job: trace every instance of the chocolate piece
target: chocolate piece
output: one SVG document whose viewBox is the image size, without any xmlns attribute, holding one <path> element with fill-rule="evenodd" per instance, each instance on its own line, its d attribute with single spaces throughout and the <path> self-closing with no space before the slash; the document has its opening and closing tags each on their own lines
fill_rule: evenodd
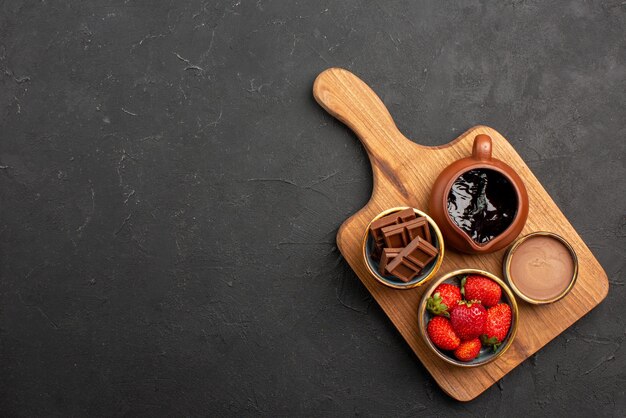
<svg viewBox="0 0 626 418">
<path fill-rule="evenodd" d="M 384 239 L 385 247 L 390 248 L 398 248 L 405 247 L 410 241 L 409 235 L 405 228 L 406 223 L 402 223 L 385 227 L 381 229 Z"/>
<path fill-rule="evenodd" d="M 375 241 L 379 243 L 383 243 L 383 239 L 382 228 L 416 219 L 416 215 L 412 208 L 409 208 L 390 214 L 379 219 L 371 223 L 370 228 L 370 232 Z"/>
<path fill-rule="evenodd" d="M 416 219 L 403 224 L 408 234 L 409 242 L 413 240 L 417 237 L 420 237 L 428 242 L 432 244 L 429 224 L 428 223 L 425 217 L 420 217 Z"/>
<path fill-rule="evenodd" d="M 390 274 L 386 269 L 388 263 L 392 260 L 401 252 L 402 248 L 384 248 L 380 259 L 379 268 L 379 273 L 384 276 Z"/>
<path fill-rule="evenodd" d="M 422 269 L 412 263 L 407 259 L 399 254 L 388 264 L 386 268 L 388 272 L 400 280 L 404 282 L 408 282 L 414 278 Z"/>
<path fill-rule="evenodd" d="M 428 242 L 419 237 L 417 237 L 407 245 L 399 255 L 400 256 L 404 257 L 414 264 L 421 268 L 425 267 L 426 265 L 436 257 L 439 251 Z"/>
<path fill-rule="evenodd" d="M 430 242 L 431 237 L 430 230 L 427 220 L 423 217 L 422 217 L 402 223 L 385 227 L 381 230 L 383 235 L 385 247 L 390 248 L 397 248 L 404 247 L 415 238 L 420 237 L 426 241 Z"/>
<path fill-rule="evenodd" d="M 387 264 L 386 269 L 392 274 L 401 280 L 407 282 L 416 276 L 421 270 L 424 267 L 435 258 L 439 251 L 428 242 L 419 237 L 414 238 L 392 261 Z"/>
</svg>

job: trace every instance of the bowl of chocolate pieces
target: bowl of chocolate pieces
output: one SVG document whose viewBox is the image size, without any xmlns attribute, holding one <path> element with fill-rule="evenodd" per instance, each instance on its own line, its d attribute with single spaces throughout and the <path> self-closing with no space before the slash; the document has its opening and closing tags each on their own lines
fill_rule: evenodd
<svg viewBox="0 0 626 418">
<path fill-rule="evenodd" d="M 444 243 L 441 231 L 433 219 L 423 212 L 414 208 L 406 207 L 396 207 L 384 211 L 377 215 L 368 225 L 365 231 L 363 242 L 363 255 L 367 269 L 376 280 L 385 285 L 397 289 L 409 289 L 425 284 L 436 274 L 442 264 L 444 253 Z"/>
</svg>

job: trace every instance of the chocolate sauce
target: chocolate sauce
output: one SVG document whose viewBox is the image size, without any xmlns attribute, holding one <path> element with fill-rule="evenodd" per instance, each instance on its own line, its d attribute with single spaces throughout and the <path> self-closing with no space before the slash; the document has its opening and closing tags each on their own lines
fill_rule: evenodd
<svg viewBox="0 0 626 418">
<path fill-rule="evenodd" d="M 510 226 L 514 219 L 518 208 L 518 201 L 515 189 L 506 177 L 498 171 L 487 169 L 474 169 L 464 173 L 455 180 L 448 195 L 447 208 L 450 217 L 456 225 L 468 234 L 472 240 L 479 244 L 485 244 L 502 233 Z"/>
</svg>

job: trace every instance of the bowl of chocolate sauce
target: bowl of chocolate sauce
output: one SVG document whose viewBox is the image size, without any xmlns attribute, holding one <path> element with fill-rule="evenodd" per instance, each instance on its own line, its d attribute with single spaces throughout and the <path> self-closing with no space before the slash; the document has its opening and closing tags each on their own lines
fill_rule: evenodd
<svg viewBox="0 0 626 418">
<path fill-rule="evenodd" d="M 430 199 L 429 208 L 431 215 L 440 228 L 448 246 L 465 253 L 474 254 L 495 252 L 509 245 L 522 231 L 528 215 L 528 195 L 523 181 L 513 168 L 501 161 L 492 157 L 492 140 L 487 134 L 476 135 L 473 145 L 472 155 L 454 162 L 445 168 L 434 183 Z"/>
</svg>

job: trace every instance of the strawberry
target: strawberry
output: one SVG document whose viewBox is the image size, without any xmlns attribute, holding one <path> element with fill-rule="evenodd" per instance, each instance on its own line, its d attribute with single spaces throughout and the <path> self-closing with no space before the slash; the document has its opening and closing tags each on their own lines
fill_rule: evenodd
<svg viewBox="0 0 626 418">
<path fill-rule="evenodd" d="M 505 303 L 501 303 L 488 309 L 487 314 L 487 318 L 485 324 L 483 333 L 480 338 L 484 346 L 492 346 L 495 352 L 497 350 L 507 335 L 511 325 L 512 313 L 510 306 Z"/>
<path fill-rule="evenodd" d="M 481 342 L 479 338 L 475 338 L 470 340 L 464 341 L 455 349 L 454 354 L 457 359 L 461 361 L 467 362 L 473 360 L 479 355 L 481 347 Z"/>
<path fill-rule="evenodd" d="M 481 305 L 478 301 L 460 301 L 451 313 L 451 321 L 453 329 L 461 340 L 469 340 L 477 337 L 483 333 L 485 321 L 487 317 L 487 313 L 485 307 Z"/>
<path fill-rule="evenodd" d="M 459 287 L 451 284 L 443 283 L 436 287 L 433 294 L 427 301 L 427 310 L 435 315 L 441 315 L 449 318 L 449 312 L 455 307 L 461 299 L 461 293 Z"/>
<path fill-rule="evenodd" d="M 449 320 L 443 317 L 437 316 L 430 320 L 427 327 L 427 332 L 430 339 L 434 345 L 443 350 L 454 350 L 460 345 L 460 339 L 455 333 Z"/>
<path fill-rule="evenodd" d="M 491 307 L 496 305 L 500 300 L 502 291 L 500 286 L 492 280 L 486 277 L 478 275 L 469 275 L 461 280 L 461 293 L 466 300 L 475 300 L 480 301 L 481 304 L 486 307 Z"/>
</svg>

